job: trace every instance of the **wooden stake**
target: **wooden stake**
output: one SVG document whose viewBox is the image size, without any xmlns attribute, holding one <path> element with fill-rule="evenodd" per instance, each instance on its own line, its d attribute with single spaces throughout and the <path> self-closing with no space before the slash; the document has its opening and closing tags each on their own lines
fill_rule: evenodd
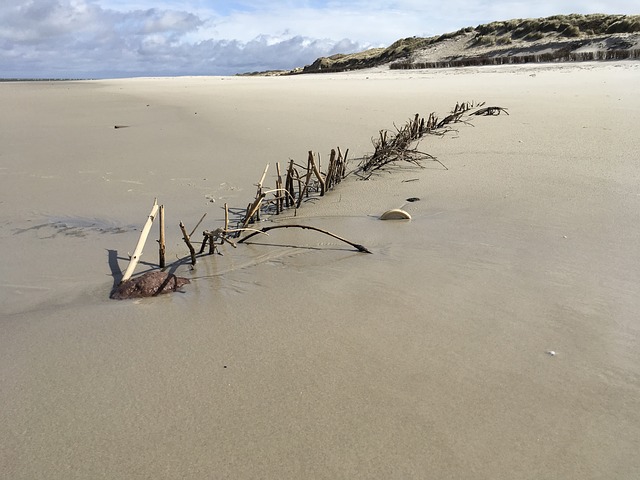
<svg viewBox="0 0 640 480">
<path fill-rule="evenodd" d="M 165 234 L 164 211 L 164 205 L 160 205 L 159 208 L 159 265 L 161 269 L 165 269 Z"/>
<path fill-rule="evenodd" d="M 269 163 L 267 163 L 265 169 L 259 182 L 257 186 L 258 187 L 257 196 L 259 196 L 262 192 L 263 183 L 264 181 L 269 168 Z"/>
<path fill-rule="evenodd" d="M 201 244 L 201 247 L 198 253 L 198 254 L 202 255 L 210 238 L 209 236 L 209 232 L 205 231 L 203 233 L 203 240 Z"/>
<path fill-rule="evenodd" d="M 226 231 L 228 230 L 229 216 L 228 204 L 225 202 L 224 206 L 225 214 L 225 219 L 224 230 Z"/>
<path fill-rule="evenodd" d="M 335 161 L 335 152 L 332 148 L 332 152 L 334 152 L 334 156 L 330 154 L 329 161 L 327 169 L 325 176 L 325 186 L 326 190 L 330 190 L 332 188 L 333 180 L 333 172 Z"/>
<path fill-rule="evenodd" d="M 247 215 L 249 222 L 252 216 L 256 214 L 256 221 L 260 221 L 260 209 L 262 202 L 262 200 L 265 196 L 262 191 L 264 181 L 269 168 L 269 163 L 267 163 L 261 178 L 257 185 L 256 199 L 251 209 L 251 215 L 248 210 Z M 244 226 L 246 227 L 246 219 Z"/>
<path fill-rule="evenodd" d="M 244 222 L 243 223 L 243 228 L 245 228 L 250 222 L 253 216 L 258 212 L 260 208 L 265 195 L 263 192 L 255 200 L 253 204 L 249 204 Z M 256 220 L 259 221 L 259 216 Z"/>
<path fill-rule="evenodd" d="M 314 160 L 314 156 L 312 151 L 309 151 L 309 156 L 308 158 L 310 166 L 313 172 L 317 178 L 320 183 L 320 196 L 324 196 L 325 192 L 325 181 L 318 169 Z"/>
<path fill-rule="evenodd" d="M 302 178 L 298 170 L 299 169 L 294 168 L 294 173 L 295 173 L 298 186 L 298 200 L 296 206 L 295 204 L 295 208 L 298 208 L 302 200 L 302 196 L 304 191 L 304 186 L 302 180 Z"/>
<path fill-rule="evenodd" d="M 346 172 L 346 166 L 349 149 L 347 148 L 343 157 L 339 147 L 338 148 L 339 155 L 342 157 L 341 164 L 340 173 L 339 177 L 341 181 L 345 176 Z"/>
<path fill-rule="evenodd" d="M 291 201 L 291 205 L 295 205 L 295 196 L 293 180 L 293 176 L 294 162 L 291 158 L 289 165 L 285 182 L 285 188 L 289 194 L 285 198 L 285 204 L 287 208 L 290 206 L 290 199 Z"/>
<path fill-rule="evenodd" d="M 282 192 L 283 186 L 282 181 L 282 177 L 280 167 L 280 163 L 276 161 L 277 179 L 276 187 L 278 190 L 278 194 L 276 197 L 276 213 L 279 214 L 283 209 L 284 200 L 284 196 Z"/>
<path fill-rule="evenodd" d="M 332 149 L 330 153 L 329 164 L 326 176 L 326 188 L 327 190 L 332 188 L 336 182 L 336 175 L 338 166 L 339 158 L 336 161 L 336 150 Z"/>
<path fill-rule="evenodd" d="M 311 177 L 313 172 L 310 159 L 308 159 L 307 169 L 307 173 L 306 173 L 304 186 L 302 188 L 299 193 L 299 196 L 296 208 L 300 208 L 302 202 L 304 197 L 308 197 L 308 189 Z M 312 152 L 308 152 L 311 154 L 312 156 Z M 299 182 L 300 184 L 300 179 Z"/>
<path fill-rule="evenodd" d="M 183 239 L 188 247 L 190 252 L 192 266 L 196 264 L 196 257 L 195 250 L 192 244 L 191 243 L 189 234 L 186 231 L 185 225 L 181 221 L 179 225 L 183 235 Z"/>
<path fill-rule="evenodd" d="M 416 112 L 413 122 L 410 123 L 411 127 L 410 137 L 413 139 L 417 138 L 419 125 L 419 114 L 417 113 Z"/>
<path fill-rule="evenodd" d="M 122 283 L 130 279 L 140 258 L 145 243 L 150 231 L 154 219 L 159 208 L 157 203 L 157 199 L 155 199 L 152 209 L 144 226 L 133 254 L 131 257 L 130 262 L 122 278 L 121 283 Z"/>
</svg>

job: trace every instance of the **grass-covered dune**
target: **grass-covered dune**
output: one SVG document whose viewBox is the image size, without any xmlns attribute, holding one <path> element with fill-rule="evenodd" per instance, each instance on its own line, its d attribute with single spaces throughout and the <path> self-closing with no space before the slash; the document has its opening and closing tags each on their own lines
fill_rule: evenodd
<svg viewBox="0 0 640 480">
<path fill-rule="evenodd" d="M 363 52 L 322 57 L 301 69 L 303 73 L 333 72 L 374 67 L 387 64 L 392 68 L 419 68 L 561 60 L 583 60 L 640 58 L 640 15 L 571 14 L 532 19 L 517 19 L 498 21 L 427 38 L 411 37 L 399 40 L 386 48 L 375 48 Z"/>
</svg>

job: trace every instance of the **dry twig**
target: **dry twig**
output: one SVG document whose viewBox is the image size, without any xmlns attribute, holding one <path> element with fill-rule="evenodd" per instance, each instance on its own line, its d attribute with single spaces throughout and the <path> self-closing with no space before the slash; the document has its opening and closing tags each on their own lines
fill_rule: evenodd
<svg viewBox="0 0 640 480">
<path fill-rule="evenodd" d="M 283 228 L 298 228 L 312 230 L 328 235 L 336 239 L 346 243 L 356 248 L 359 252 L 368 253 L 373 253 L 362 245 L 354 243 L 328 231 L 315 227 L 311 226 L 301 225 L 279 225 L 275 226 L 264 227 L 260 230 L 253 233 L 245 237 L 238 241 L 238 243 L 243 243 L 250 238 L 260 233 L 265 233 L 271 230 Z"/>
</svg>

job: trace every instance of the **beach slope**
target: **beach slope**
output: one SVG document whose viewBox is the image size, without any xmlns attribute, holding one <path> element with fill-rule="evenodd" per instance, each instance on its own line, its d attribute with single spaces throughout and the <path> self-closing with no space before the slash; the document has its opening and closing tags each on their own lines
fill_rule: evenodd
<svg viewBox="0 0 640 480">
<path fill-rule="evenodd" d="M 9 479 L 355 478 L 632 479 L 640 469 L 640 298 L 640 213 L 639 61 L 400 71 L 374 70 L 317 76 L 144 79 L 0 84 L 0 272 L 0 472 Z M 226 202 L 235 221 L 253 198 L 265 163 L 271 163 L 264 187 L 275 186 L 275 163 L 304 162 L 310 149 L 327 159 L 331 148 L 349 149 L 351 159 L 372 153 L 371 138 L 419 114 L 444 114 L 458 101 L 480 101 L 506 108 L 510 115 L 477 118 L 443 136 L 426 136 L 419 148 L 437 157 L 448 169 L 435 162 L 383 171 L 364 182 L 352 174 L 323 198 L 310 199 L 296 211 L 263 218 L 263 226 L 298 223 L 332 231 L 372 250 L 371 256 L 311 230 L 281 229 L 199 260 L 192 270 L 178 224 L 182 220 L 190 231 L 208 213 L 195 235 L 222 226 Z M 109 300 L 156 196 L 166 209 L 168 263 L 173 273 L 192 281 L 176 293 L 129 301 Z M 155 225 L 136 274 L 154 269 L 158 261 Z M 390 209 L 407 210 L 412 220 L 381 221 L 378 216 Z"/>
</svg>

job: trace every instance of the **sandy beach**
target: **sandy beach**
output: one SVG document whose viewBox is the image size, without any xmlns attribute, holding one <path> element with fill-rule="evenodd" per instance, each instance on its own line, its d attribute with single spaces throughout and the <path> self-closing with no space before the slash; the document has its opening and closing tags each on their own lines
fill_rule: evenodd
<svg viewBox="0 0 640 480">
<path fill-rule="evenodd" d="M 435 479 L 635 479 L 640 473 L 640 205 L 640 61 L 396 71 L 377 69 L 336 74 L 277 77 L 198 77 L 0 84 L 0 457 L 0 477 L 8 479 Z M 428 136 L 419 145 L 448 167 L 426 161 L 424 168 L 393 168 L 362 182 L 352 175 L 323 198 L 307 201 L 298 211 L 265 218 L 261 224 L 303 223 L 325 229 L 368 247 L 374 255 L 362 254 L 326 236 L 303 230 L 281 230 L 198 261 L 193 270 L 177 224 L 182 220 L 190 230 L 207 213 L 200 230 L 222 226 L 226 201 L 235 215 L 251 202 L 266 162 L 271 165 L 265 184 L 274 187 L 275 162 L 304 161 L 310 149 L 327 158 L 331 148 L 349 149 L 352 159 L 372 153 L 372 137 L 419 114 L 445 114 L 459 101 L 482 101 L 508 109 L 509 115 L 477 118 L 445 136 Z M 155 197 L 166 207 L 167 257 L 191 283 L 175 294 L 133 301 L 114 301 L 108 295 L 127 264 Z M 158 264 L 155 225 L 136 274 Z M 412 221 L 382 221 L 377 217 L 390 208 L 404 208 Z"/>
</svg>

